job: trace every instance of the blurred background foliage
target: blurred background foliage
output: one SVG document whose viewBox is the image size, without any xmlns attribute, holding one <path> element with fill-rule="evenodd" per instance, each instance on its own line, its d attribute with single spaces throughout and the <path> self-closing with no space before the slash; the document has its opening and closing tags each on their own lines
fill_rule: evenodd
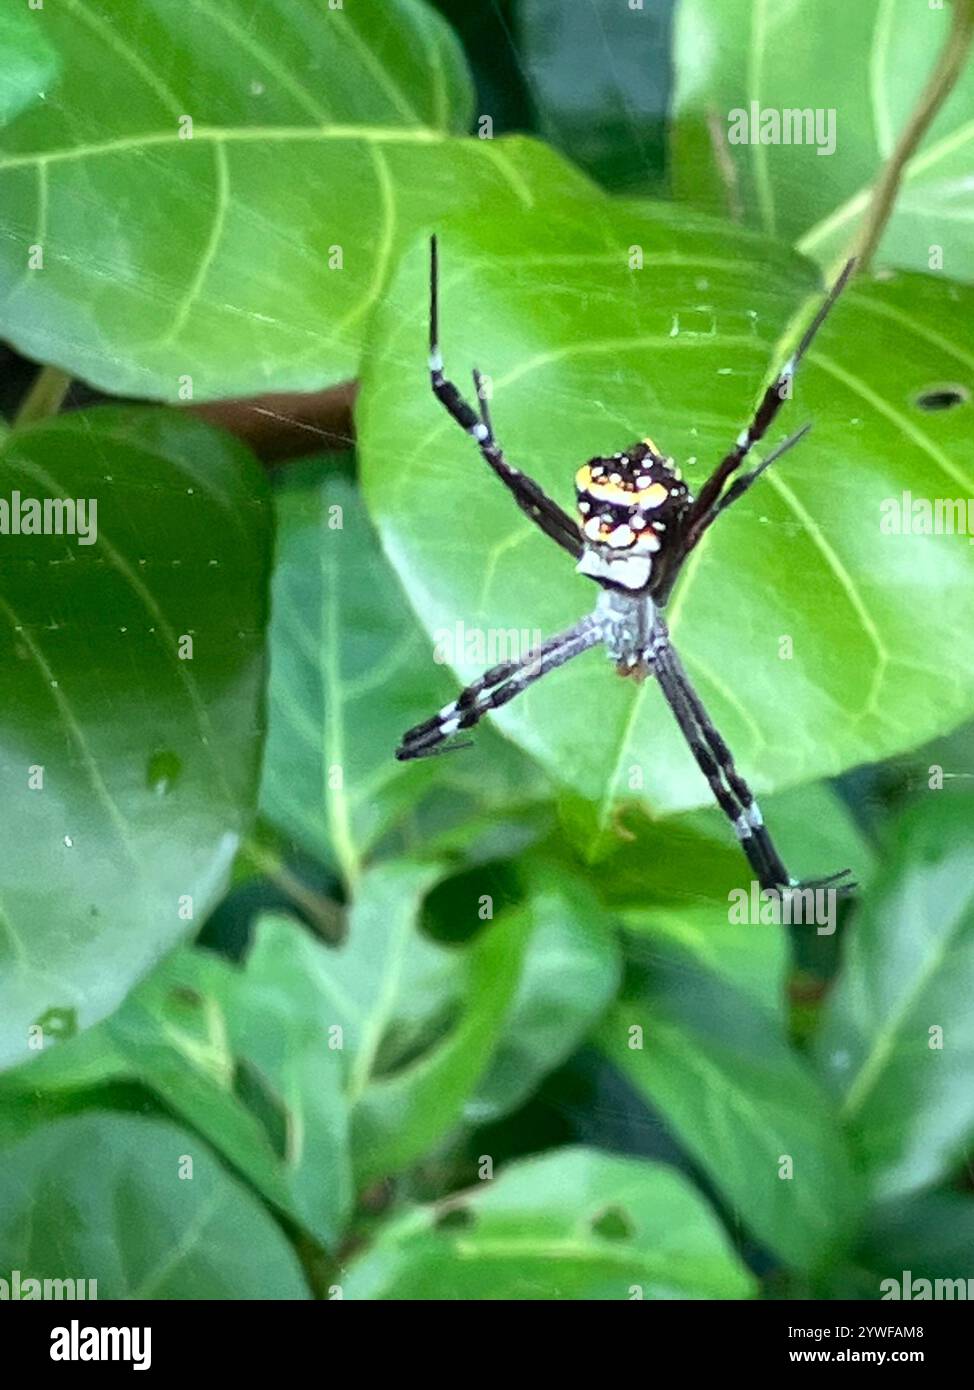
<svg viewBox="0 0 974 1390">
<path fill-rule="evenodd" d="M 827 1 L 794 0 L 771 34 L 755 30 L 757 6 L 502 0 L 483 6 L 401 0 L 338 17 L 309 2 L 186 7 L 147 0 L 137 28 L 115 0 L 91 0 L 70 16 L 4 17 L 2 333 L 11 345 L 2 401 L 12 424 L 36 358 L 78 378 L 61 416 L 0 431 L 8 485 L 101 498 L 101 541 L 84 554 L 45 536 L 25 563 L 3 545 L 5 774 L 0 1111 L 0 1270 L 98 1277 L 100 1297 L 613 1298 L 876 1297 L 885 1277 L 972 1277 L 974 978 L 972 554 L 966 537 L 883 537 L 877 504 L 888 495 L 971 495 L 971 256 L 961 215 L 971 167 L 968 81 L 929 132 L 871 274 L 856 283 L 803 371 L 792 423 L 813 418 L 815 432 L 715 533 L 673 604 L 672 626 L 786 853 L 803 874 L 852 866 L 862 887 L 834 934 L 730 922 L 727 893 L 746 881 L 744 864 L 652 690 L 635 697 L 590 658 L 477 730 L 474 750 L 404 768 L 391 757 L 400 732 L 447 701 L 478 661 L 431 658 L 440 628 L 557 628 L 591 601 L 436 412 L 425 381 L 426 234 L 444 237 L 444 343 L 458 379 L 474 362 L 493 376 L 501 438 L 563 500 L 576 462 L 650 432 L 698 479 L 730 440 L 865 210 L 868 192 L 945 38 L 947 19 L 874 4 L 840 24 Z M 106 395 L 177 403 L 184 373 L 200 399 L 362 380 L 353 439 L 264 476 L 243 445 L 180 410 L 97 403 Z M 781 103 L 839 107 L 837 154 L 777 148 L 731 172 L 712 125 L 776 71 Z M 88 94 L 93 71 L 126 85 L 109 113 Z M 45 278 L 24 276 L 24 247 L 45 244 Z M 196 143 L 172 147 L 176 113 L 197 121 Z M 48 769 L 44 797 L 23 790 L 27 764 Z M 925 275 L 928 243 L 946 246 L 943 269 Z M 192 665 L 171 661 L 185 633 L 197 643 Z M 333 243 L 346 250 L 342 276 L 323 270 Z M 349 127 L 385 129 L 385 142 L 341 134 Z M 853 76 L 829 57 L 838 30 Z M 468 139 L 489 113 L 496 143 Z M 47 1045 L 24 1061 L 31 1024 Z M 306 133 L 260 143 L 265 126 Z"/>
</svg>

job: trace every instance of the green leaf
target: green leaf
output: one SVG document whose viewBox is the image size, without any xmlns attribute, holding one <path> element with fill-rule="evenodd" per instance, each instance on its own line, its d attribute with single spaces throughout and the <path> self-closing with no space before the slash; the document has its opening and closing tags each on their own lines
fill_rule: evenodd
<svg viewBox="0 0 974 1390">
<path fill-rule="evenodd" d="M 195 1136 L 169 1122 L 132 1116 L 92 1113 L 49 1124 L 4 1150 L 0 1174 L 0 1268 L 21 1271 L 21 1278 L 96 1280 L 98 1299 L 287 1299 L 308 1297 L 298 1260 L 272 1218 L 240 1183 L 229 1175 Z"/>
<path fill-rule="evenodd" d="M 51 5 L 17 25 L 6 53 L 1 102 L 20 110 L 3 133 L 0 178 L 5 233 L 0 242 L 0 321 L 4 336 L 28 356 L 61 366 L 110 393 L 167 399 L 206 398 L 278 389 L 311 390 L 356 374 L 367 323 L 405 238 L 456 208 L 482 204 L 495 213 L 588 188 L 581 176 L 543 146 L 526 139 L 462 139 L 472 113 L 472 91 L 460 48 L 445 22 L 420 0 L 391 0 L 333 8 L 288 0 L 210 0 L 188 7 L 179 0 L 148 0 L 137 8 L 111 0 L 78 0 L 70 5 Z M 58 56 L 58 71 L 37 90 L 39 27 Z M 43 250 L 43 269 L 30 269 L 30 247 Z"/>
<path fill-rule="evenodd" d="M 653 906 L 623 911 L 622 920 L 631 935 L 639 957 L 652 960 L 660 949 L 667 951 L 677 947 L 701 967 L 712 971 L 768 1012 L 784 1018 L 786 985 L 790 959 L 787 936 L 783 927 L 733 923 L 728 920 L 728 908 L 726 902 L 679 908 Z"/>
<path fill-rule="evenodd" d="M 348 885 L 357 882 L 364 859 L 379 839 L 425 799 L 449 797 L 452 826 L 475 810 L 505 808 L 541 790 L 540 777 L 525 757 L 495 737 L 489 775 L 467 757 L 403 765 L 393 756 L 403 733 L 447 703 L 454 686 L 411 610 L 351 481 L 316 461 L 276 494 L 278 545 L 272 590 L 271 661 L 268 739 L 263 771 L 262 808 L 268 817 L 312 854 L 339 870 Z"/>
<path fill-rule="evenodd" d="M 647 902 L 669 904 L 688 910 L 720 904 L 725 912 L 731 896 L 747 878 L 747 867 L 732 827 L 715 806 L 653 821 L 638 804 L 620 806 L 607 825 L 600 807 L 568 795 L 560 804 L 561 823 L 567 836 L 586 862 L 598 862 L 603 895 L 614 906 L 644 908 Z M 761 799 L 761 809 L 781 854 L 798 878 L 810 878 L 850 866 L 860 883 L 869 875 L 873 859 L 872 851 L 839 798 L 823 783 L 779 791 Z M 651 880 L 647 880 L 646 863 L 653 864 Z"/>
<path fill-rule="evenodd" d="M 7 1072 L 0 1083 L 3 1112 L 15 1109 L 24 1096 L 64 1100 L 105 1082 L 134 1081 L 154 1092 L 165 1105 L 205 1139 L 266 1198 L 330 1249 L 337 1244 L 352 1201 L 346 1117 L 339 1060 L 329 1047 L 319 999 L 305 974 L 304 930 L 291 923 L 275 937 L 270 951 L 259 940 L 242 970 L 205 951 L 182 948 L 171 954 L 129 998 L 115 1016 L 64 1045 L 48 1048 L 29 1065 Z"/>
<path fill-rule="evenodd" d="M 888 874 L 857 916 L 839 985 L 831 997 L 820 1040 L 821 1064 L 841 1099 L 843 1117 L 874 1197 L 883 1200 L 899 1199 L 930 1184 L 960 1163 L 974 1135 L 974 1095 L 969 1084 L 974 1054 L 974 1021 L 969 1004 L 974 986 L 974 849 L 968 800 L 935 795 L 904 818 L 890 849 Z"/>
<path fill-rule="evenodd" d="M 795 1269 L 813 1269 L 825 1263 L 851 1240 L 857 1216 L 857 1193 L 834 1111 L 812 1074 L 783 1039 L 780 1020 L 756 1005 L 755 1000 L 695 965 L 691 954 L 662 944 L 654 956 L 652 977 L 640 992 L 622 1000 L 599 1031 L 600 1046 L 663 1118 L 751 1232 Z"/>
<path fill-rule="evenodd" d="M 498 1178 L 439 1206 L 418 1207 L 384 1226 L 370 1251 L 356 1262 L 342 1281 L 345 1299 L 395 1299 L 468 1300 L 744 1298 L 754 1295 L 754 1282 L 733 1251 L 718 1221 L 697 1192 L 677 1173 L 667 1167 L 582 1148 L 568 1148 L 510 1165 Z"/>
<path fill-rule="evenodd" d="M 908 748 L 968 717 L 974 704 L 974 655 L 956 636 L 974 627 L 974 552 L 963 535 L 883 534 L 884 502 L 897 507 L 905 489 L 920 497 L 968 497 L 974 487 L 974 450 L 965 407 L 925 414 L 914 402 L 925 386 L 966 369 L 974 290 L 905 275 L 890 283 L 859 283 L 841 302 L 801 372 L 780 431 L 814 419 L 812 434 L 709 532 L 686 569 L 669 608 L 670 627 L 712 716 L 758 793 L 797 784 Z M 450 224 L 441 237 L 443 348 L 448 369 L 462 386 L 473 363 L 492 377 L 494 426 L 511 459 L 569 507 L 575 466 L 651 433 L 698 485 L 737 436 L 759 389 L 784 360 L 821 288 L 810 264 L 777 244 L 670 208 L 608 203 L 578 210 L 550 205 L 543 217 Z M 422 379 L 428 248 L 416 244 L 381 309 L 358 411 L 365 499 L 414 608 L 431 635 L 461 621 L 487 635 L 523 631 L 525 642 L 564 629 L 593 607 L 596 590 L 518 508 Z M 500 728 L 573 792 L 597 805 L 597 827 L 611 827 L 620 796 L 666 813 L 707 803 L 710 794 L 655 685 L 618 680 L 600 652 L 590 652 L 547 677 L 493 716 Z M 457 652 L 452 664 L 464 683 L 488 665 Z M 632 247 L 643 249 L 645 270 L 629 269 Z M 916 603 L 921 594 L 936 594 L 917 624 Z M 417 368 L 404 383 L 403 363 Z"/>
<path fill-rule="evenodd" d="M 952 1192 L 932 1192 L 905 1201 L 898 1199 L 875 1210 L 871 1215 L 857 1255 L 857 1263 L 875 1271 L 878 1278 L 895 1278 L 902 1282 L 904 1271 L 910 1271 L 914 1278 L 971 1280 L 974 1276 L 974 1201 L 969 1194 L 962 1196 Z"/>
<path fill-rule="evenodd" d="M 747 868 L 735 838 L 724 817 L 714 808 L 654 823 L 641 816 L 619 816 L 620 828 L 626 834 L 615 839 L 614 851 L 601 861 L 599 871 L 605 898 L 617 908 L 628 933 L 628 953 L 652 963 L 657 951 L 677 948 L 701 968 L 712 971 L 769 1012 L 785 1018 L 787 976 L 791 967 L 788 926 L 731 921 L 730 909 L 747 877 Z M 839 798 L 823 784 L 780 792 L 762 801 L 762 811 L 786 862 L 799 877 L 806 878 L 851 867 L 860 886 L 870 878 L 874 854 Z M 647 882 L 647 864 L 653 865 Z"/>
<path fill-rule="evenodd" d="M 288 1195 L 286 1207 L 325 1245 L 335 1249 L 353 1204 L 353 1188 L 346 1107 L 342 1087 L 341 1061 L 322 1024 L 320 995 L 305 971 L 311 940 L 306 931 L 292 923 L 290 931 L 258 935 L 247 957 L 243 977 L 237 976 L 228 1011 L 229 1040 L 237 1058 L 236 1088 L 239 1095 L 242 1083 L 266 1102 L 279 1123 L 278 1154 Z"/>
<path fill-rule="evenodd" d="M 340 1029 L 347 1072 L 345 1090 L 351 1115 L 353 1164 L 359 1186 L 408 1167 L 460 1120 L 464 1104 L 489 1063 L 516 989 L 525 944 L 515 917 L 489 924 L 468 947 L 444 948 L 420 934 L 417 918 L 422 898 L 442 871 L 437 866 L 401 860 L 375 867 L 364 876 L 350 916 L 347 941 L 338 948 L 326 948 L 308 939 L 304 947 L 306 975 L 321 1001 L 322 1027 Z M 258 940 L 269 951 L 277 934 L 291 927 L 270 916 L 260 922 Z"/>
<path fill-rule="evenodd" d="M 569 155 L 609 189 L 645 191 L 661 183 L 665 156 L 666 78 L 669 65 L 669 30 L 667 6 L 647 5 L 638 9 L 615 0 L 591 0 L 585 5 L 567 5 L 558 0 L 521 0 L 517 13 L 520 32 L 520 56 L 543 138 Z"/>
<path fill-rule="evenodd" d="M 351 916 L 347 942 L 327 949 L 287 918 L 263 918 L 242 972 L 203 951 L 180 950 L 163 963 L 110 1021 L 9 1074 L 0 1093 L 6 1105 L 27 1093 L 55 1093 L 121 1079 L 140 1081 L 197 1130 L 264 1195 L 330 1248 L 334 1248 L 350 1211 L 352 1190 L 346 1133 L 350 1113 L 358 1184 L 409 1166 L 459 1122 L 482 1123 L 514 1108 L 577 1046 L 614 993 L 620 967 L 611 924 L 583 882 L 533 866 L 526 876 L 526 905 L 500 913 L 497 921 L 479 923 L 477 898 L 470 905 L 470 922 L 482 930 L 468 946 L 444 947 L 423 935 L 416 924 L 420 901 L 441 870 L 402 861 L 369 871 Z"/>
<path fill-rule="evenodd" d="M 561 1064 L 579 1045 L 611 1001 L 619 982 L 620 958 L 613 923 L 583 879 L 550 869 L 528 875 L 528 902 L 511 914 L 518 924 L 516 930 L 528 939 L 523 972 L 493 1062 L 466 1108 L 466 1118 L 476 1124 L 490 1123 L 518 1106 L 531 1095 L 545 1075 Z"/>
<path fill-rule="evenodd" d="M 271 663 L 268 740 L 263 774 L 262 809 L 274 823 L 354 883 L 359 876 L 362 858 L 382 832 L 417 798 L 436 770 L 430 764 L 415 771 L 395 761 L 394 752 L 401 734 L 446 702 L 450 688 L 445 673 L 432 665 L 430 650 L 385 559 L 352 483 L 331 471 L 310 485 L 283 488 L 277 495 L 278 549 L 272 592 Z"/>
<path fill-rule="evenodd" d="M 238 843 L 252 816 L 259 758 L 269 520 L 260 472 L 246 451 L 218 431 L 174 412 L 105 408 L 11 434 L 0 451 L 5 497 L 92 499 L 98 535 L 5 535 L 0 538 L 0 698 L 5 714 L 0 750 L 5 786 L 0 829 L 8 858 L 0 923 L 0 1064 L 28 1058 L 28 1029 L 37 1022 L 59 1037 L 108 1014 L 166 950 L 199 924 L 222 893 Z"/>
<path fill-rule="evenodd" d="M 676 195 L 707 211 L 741 216 L 750 225 L 794 243 L 825 266 L 833 262 L 850 247 L 876 178 L 915 107 L 950 28 L 950 5 L 937 7 L 900 0 L 862 0 L 852 8 L 843 0 L 790 0 L 785 7 L 766 0 L 680 0 L 675 29 L 676 88 L 672 124 L 672 176 Z M 971 279 L 974 262 L 970 168 L 974 131 L 974 84 L 962 77 L 907 165 L 895 208 L 877 253 L 881 262 L 914 270 L 929 270 L 934 246 L 943 249 L 942 269 L 953 279 Z M 750 137 L 752 102 L 762 111 L 819 113 L 821 125 L 815 139 L 803 133 L 800 143 L 737 142 L 746 133 L 736 113 L 747 112 Z M 828 137 L 829 112 L 834 120 L 834 146 Z"/>
<path fill-rule="evenodd" d="M 8 7 L 0 17 L 0 47 L 7 58 L 0 76 L 0 123 L 6 124 L 37 100 L 39 91 L 46 91 L 57 79 L 60 61 L 45 32 L 45 26 L 26 5 L 18 8 Z"/>
</svg>

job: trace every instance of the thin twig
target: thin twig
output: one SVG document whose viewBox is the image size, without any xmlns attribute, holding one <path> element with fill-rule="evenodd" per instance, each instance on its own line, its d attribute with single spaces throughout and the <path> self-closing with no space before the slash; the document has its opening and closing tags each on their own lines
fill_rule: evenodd
<svg viewBox="0 0 974 1390">
<path fill-rule="evenodd" d="M 245 855 L 258 871 L 284 893 L 305 915 L 309 922 L 323 939 L 332 944 L 340 943 L 345 937 L 345 913 L 342 905 L 311 888 L 293 873 L 276 854 L 251 839 L 245 846 Z"/>
<path fill-rule="evenodd" d="M 744 206 L 740 188 L 737 167 L 727 145 L 725 128 L 716 110 L 711 106 L 706 113 L 706 122 L 716 168 L 724 188 L 728 215 L 731 221 L 739 224 L 744 222 Z"/>
<path fill-rule="evenodd" d="M 60 368 L 53 366 L 45 366 L 40 369 L 18 411 L 14 423 L 17 429 L 37 422 L 59 412 L 72 381 L 72 376 Z"/>
<path fill-rule="evenodd" d="M 877 182 L 853 248 L 860 273 L 867 269 L 879 245 L 895 204 L 906 165 L 911 160 L 930 125 L 952 91 L 964 67 L 974 30 L 974 0 L 953 0 L 953 14 L 949 34 L 920 98 Z"/>
</svg>

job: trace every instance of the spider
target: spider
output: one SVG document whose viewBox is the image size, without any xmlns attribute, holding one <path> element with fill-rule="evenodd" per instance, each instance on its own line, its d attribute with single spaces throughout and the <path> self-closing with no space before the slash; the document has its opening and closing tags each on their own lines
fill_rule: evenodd
<svg viewBox="0 0 974 1390">
<path fill-rule="evenodd" d="M 731 824 L 761 888 L 774 891 L 836 884 L 843 893 L 854 887 L 845 871 L 801 885 L 790 875 L 776 849 L 754 797 L 690 681 L 668 633 L 662 612 L 685 560 L 715 519 L 755 483 L 762 473 L 807 435 L 808 424 L 786 439 L 748 472 L 738 472 L 753 447 L 762 440 L 790 393 L 795 371 L 852 273 L 856 261 L 850 259 L 831 288 L 792 356 L 766 389 L 751 420 L 694 498 L 674 464 L 648 437 L 609 457 L 592 458 L 576 472 L 577 523 L 529 477 L 508 462 L 494 434 L 483 377 L 473 370 L 476 410 L 445 375 L 439 344 L 437 239 L 432 237 L 430 259 L 430 377 L 433 393 L 454 420 L 475 440 L 485 461 L 536 525 L 575 560 L 577 569 L 600 587 L 594 612 L 542 643 L 521 660 L 508 661 L 490 668 L 436 715 L 406 732 L 395 756 L 402 761 L 418 758 L 461 745 L 446 742 L 511 700 L 540 678 L 598 644 L 603 644 L 620 674 L 640 681 L 653 674 L 716 801 Z"/>
</svg>

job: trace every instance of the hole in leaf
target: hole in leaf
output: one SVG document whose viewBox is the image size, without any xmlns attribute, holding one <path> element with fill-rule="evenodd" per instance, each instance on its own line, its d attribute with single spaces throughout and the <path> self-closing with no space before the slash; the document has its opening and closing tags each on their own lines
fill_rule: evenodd
<svg viewBox="0 0 974 1390">
<path fill-rule="evenodd" d="M 918 393 L 915 404 L 921 409 L 930 412 L 945 410 L 964 404 L 970 399 L 970 391 L 958 383 L 929 387 Z"/>
<path fill-rule="evenodd" d="M 466 1229 L 472 1226 L 476 1219 L 474 1212 L 467 1206 L 458 1205 L 450 1207 L 439 1212 L 435 1218 L 434 1225 L 437 1230 L 446 1231 Z"/>
<path fill-rule="evenodd" d="M 35 1020 L 33 1026 L 40 1027 L 43 1033 L 48 1037 L 62 1041 L 72 1037 L 77 1033 L 77 1013 L 74 1008 L 53 1006 L 49 1008 Z"/>
<path fill-rule="evenodd" d="M 619 1241 L 632 1239 L 635 1233 L 634 1226 L 627 1213 L 617 1206 L 608 1208 L 591 1220 L 592 1233 L 605 1239 Z"/>
</svg>

